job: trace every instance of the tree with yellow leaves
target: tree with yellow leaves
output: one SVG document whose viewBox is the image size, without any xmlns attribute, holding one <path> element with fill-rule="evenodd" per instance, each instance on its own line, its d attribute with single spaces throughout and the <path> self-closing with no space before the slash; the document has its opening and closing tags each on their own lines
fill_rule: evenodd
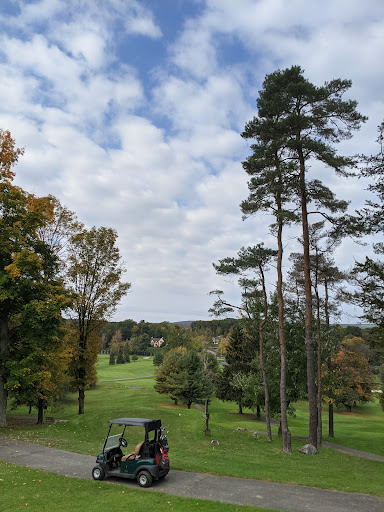
<svg viewBox="0 0 384 512">
<path fill-rule="evenodd" d="M 345 337 L 342 342 L 340 349 L 331 359 L 331 366 L 323 365 L 323 399 L 328 403 L 333 403 L 337 405 L 344 405 L 349 412 L 359 403 L 372 401 L 372 390 L 375 384 L 374 375 L 370 372 L 368 361 L 363 349 L 365 343 L 361 338 L 355 337 Z"/>
<path fill-rule="evenodd" d="M 48 245 L 39 235 L 39 231 L 52 222 L 54 209 L 51 197 L 39 198 L 12 184 L 15 173 L 13 167 L 24 150 L 16 148 L 15 143 L 8 131 L 0 130 L 0 427 L 6 426 L 6 414 L 8 394 L 12 393 L 16 403 L 40 404 L 39 418 L 42 422 L 42 408 L 50 393 L 56 385 L 50 378 L 53 374 L 52 353 L 60 351 L 62 338 L 61 329 L 62 322 L 61 311 L 68 306 L 71 300 L 58 276 L 58 261 L 56 256 Z"/>
</svg>

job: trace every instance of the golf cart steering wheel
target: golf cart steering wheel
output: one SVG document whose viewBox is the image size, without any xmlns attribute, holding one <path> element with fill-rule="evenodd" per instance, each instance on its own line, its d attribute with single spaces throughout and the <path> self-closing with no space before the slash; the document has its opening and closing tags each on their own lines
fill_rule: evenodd
<svg viewBox="0 0 384 512">
<path fill-rule="evenodd" d="M 119 439 L 120 446 L 125 447 L 127 447 L 127 441 L 122 437 L 120 438 Z"/>
</svg>

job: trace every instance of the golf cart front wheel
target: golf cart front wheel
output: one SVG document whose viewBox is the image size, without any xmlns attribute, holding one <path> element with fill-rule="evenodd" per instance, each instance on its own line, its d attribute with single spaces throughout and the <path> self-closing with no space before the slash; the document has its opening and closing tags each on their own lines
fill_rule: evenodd
<svg viewBox="0 0 384 512">
<path fill-rule="evenodd" d="M 152 479 L 153 481 L 151 474 L 147 471 L 143 470 L 145 471 L 141 471 L 137 477 L 137 481 L 140 486 L 145 488 L 146 487 L 150 487 L 152 483 Z"/>
<path fill-rule="evenodd" d="M 95 466 L 92 471 L 92 476 L 94 480 L 103 480 L 105 477 L 105 473 L 104 469 L 100 466 Z"/>
</svg>

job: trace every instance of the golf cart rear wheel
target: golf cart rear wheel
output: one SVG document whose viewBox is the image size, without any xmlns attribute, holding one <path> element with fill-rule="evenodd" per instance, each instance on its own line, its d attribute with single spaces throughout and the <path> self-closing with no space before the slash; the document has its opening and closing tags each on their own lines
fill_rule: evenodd
<svg viewBox="0 0 384 512">
<path fill-rule="evenodd" d="M 152 479 L 153 481 L 151 474 L 147 471 L 143 470 L 145 471 L 141 471 L 137 477 L 137 481 L 140 486 L 145 488 L 146 487 L 150 487 L 152 483 Z"/>
<path fill-rule="evenodd" d="M 92 471 L 92 476 L 94 480 L 103 480 L 105 477 L 105 472 L 103 468 L 100 466 L 98 465 L 94 467 Z"/>
</svg>

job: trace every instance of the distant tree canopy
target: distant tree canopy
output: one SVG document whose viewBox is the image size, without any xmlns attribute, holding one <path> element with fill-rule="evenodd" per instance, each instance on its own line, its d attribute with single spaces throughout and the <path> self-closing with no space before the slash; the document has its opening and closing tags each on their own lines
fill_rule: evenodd
<svg viewBox="0 0 384 512">
<path fill-rule="evenodd" d="M 218 319 L 206 321 L 196 321 L 192 322 L 191 327 L 191 331 L 198 332 L 212 336 L 228 335 L 231 329 L 238 324 L 239 320 L 238 318 L 225 318 L 223 319 Z"/>
<path fill-rule="evenodd" d="M 156 349 L 152 349 L 150 343 L 151 338 L 163 338 L 164 342 L 163 349 L 168 350 L 182 346 L 195 349 L 200 350 L 204 347 L 206 343 L 212 344 L 213 338 L 217 338 L 217 343 L 225 339 L 232 330 L 234 326 L 238 324 L 239 319 L 231 318 L 219 319 L 221 320 L 199 321 L 193 322 L 188 326 L 178 323 L 163 322 L 157 323 L 143 321 L 137 322 L 131 319 L 118 322 L 108 322 L 103 328 L 101 332 L 102 344 L 102 349 L 108 351 L 113 343 L 113 339 L 117 332 L 120 332 L 122 341 L 128 341 L 131 348 L 131 353 L 143 354 L 156 353 Z"/>
</svg>

